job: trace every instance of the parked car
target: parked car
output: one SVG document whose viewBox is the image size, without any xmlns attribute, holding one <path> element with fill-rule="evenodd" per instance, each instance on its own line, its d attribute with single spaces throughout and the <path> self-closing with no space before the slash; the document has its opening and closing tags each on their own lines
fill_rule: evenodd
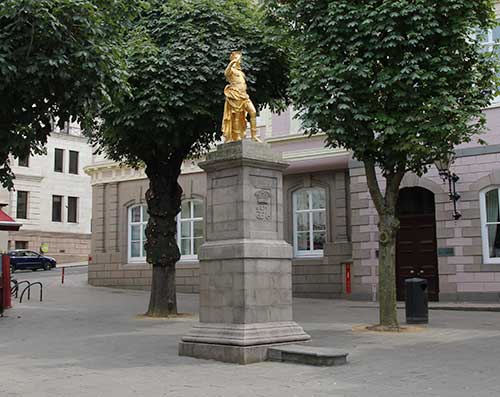
<svg viewBox="0 0 500 397">
<path fill-rule="evenodd" d="M 13 250 L 8 253 L 10 257 L 10 264 L 12 273 L 18 270 L 30 270 L 35 271 L 39 269 L 50 270 L 56 266 L 56 262 L 54 258 L 42 255 L 36 252 L 28 250 Z"/>
</svg>

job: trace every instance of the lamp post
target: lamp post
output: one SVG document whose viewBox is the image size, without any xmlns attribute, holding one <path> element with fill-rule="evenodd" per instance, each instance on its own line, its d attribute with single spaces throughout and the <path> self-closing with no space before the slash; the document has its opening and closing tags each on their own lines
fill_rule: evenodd
<svg viewBox="0 0 500 397">
<path fill-rule="evenodd" d="M 440 177 L 442 178 L 443 182 L 448 182 L 449 188 L 449 197 L 452 202 L 453 200 L 453 218 L 456 220 L 460 219 L 462 215 L 457 209 L 457 201 L 461 198 L 460 194 L 456 190 L 456 184 L 460 178 L 454 173 L 450 171 L 450 166 L 453 160 L 453 153 L 448 153 L 447 155 L 435 161 L 436 168 L 438 169 Z"/>
</svg>

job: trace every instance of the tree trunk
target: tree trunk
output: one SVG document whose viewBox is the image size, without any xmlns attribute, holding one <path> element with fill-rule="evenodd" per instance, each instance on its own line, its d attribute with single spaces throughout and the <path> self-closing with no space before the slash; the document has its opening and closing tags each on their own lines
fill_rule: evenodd
<svg viewBox="0 0 500 397">
<path fill-rule="evenodd" d="M 379 298 L 380 310 L 379 314 L 380 320 L 380 325 L 384 327 L 395 328 L 399 327 L 397 316 L 396 295 L 396 239 L 399 223 L 393 211 L 386 211 L 390 213 L 380 215 L 379 228 Z"/>
<path fill-rule="evenodd" d="M 153 273 L 152 278 L 151 293 L 148 311 L 147 311 L 146 315 L 152 317 L 166 317 L 177 314 L 176 290 L 175 279 L 175 266 L 163 266 L 153 265 Z"/>
<path fill-rule="evenodd" d="M 397 233 L 399 229 L 399 221 L 396 215 L 396 209 L 401 181 L 404 175 L 404 171 L 398 171 L 384 175 L 386 182 L 385 195 L 382 194 L 377 178 L 374 163 L 369 161 L 365 161 L 365 169 L 367 178 L 367 182 L 371 196 L 379 216 L 379 264 L 378 291 L 380 308 L 379 311 L 379 325 L 384 329 L 398 329 L 399 325 L 397 317 L 396 284 L 396 243 Z"/>
<path fill-rule="evenodd" d="M 150 302 L 146 315 L 153 317 L 166 317 L 177 314 L 176 288 L 175 277 L 175 266 L 180 258 L 180 254 L 176 239 L 176 217 L 180 210 L 182 190 L 178 182 L 182 161 L 170 161 L 166 163 L 147 165 L 146 173 L 150 181 L 149 189 L 146 193 L 146 199 L 150 216 L 146 230 L 147 244 L 146 242 L 147 262 L 153 265 L 153 269 Z"/>
</svg>

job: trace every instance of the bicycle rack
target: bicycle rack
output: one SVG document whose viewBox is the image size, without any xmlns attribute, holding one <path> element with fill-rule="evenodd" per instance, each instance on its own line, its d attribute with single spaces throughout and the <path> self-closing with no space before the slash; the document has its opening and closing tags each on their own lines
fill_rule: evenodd
<svg viewBox="0 0 500 397">
<path fill-rule="evenodd" d="M 40 287 L 40 302 L 44 301 L 43 300 L 43 286 L 41 282 L 36 282 L 32 283 L 28 283 L 30 284 L 26 287 L 25 288 L 21 294 L 19 301 L 19 303 L 22 303 L 22 300 L 24 295 L 27 290 L 28 292 L 28 298 L 26 299 L 30 300 L 30 295 L 31 287 L 35 285 L 39 285 Z"/>
<path fill-rule="evenodd" d="M 13 295 L 15 291 L 18 287 L 18 281 L 16 279 L 12 279 L 10 280 L 11 284 L 10 291 L 11 295 Z"/>
<path fill-rule="evenodd" d="M 29 287 L 32 284 L 28 281 L 24 280 L 23 281 L 11 280 L 15 285 L 12 287 L 11 288 L 11 295 L 14 295 L 14 291 L 15 293 L 15 298 L 18 298 L 19 286 L 22 284 L 28 284 Z"/>
</svg>

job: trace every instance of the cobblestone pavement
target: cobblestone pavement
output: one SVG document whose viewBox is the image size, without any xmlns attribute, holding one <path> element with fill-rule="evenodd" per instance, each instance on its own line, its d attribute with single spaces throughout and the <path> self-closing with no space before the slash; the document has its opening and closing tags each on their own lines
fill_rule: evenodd
<svg viewBox="0 0 500 397">
<path fill-rule="evenodd" d="M 40 303 L 32 296 L 31 302 L 15 305 L 0 322 L 0 396 L 44 397 L 71 396 L 162 396 L 177 397 L 302 396 L 454 396 L 500 396 L 500 314 L 484 312 L 430 311 L 431 324 L 424 332 L 395 335 L 353 332 L 352 327 L 359 324 L 376 322 L 378 309 L 370 307 L 353 307 L 344 302 L 301 299 L 294 300 L 294 317 L 313 337 L 312 345 L 345 349 L 350 353 L 348 366 L 321 368 L 293 364 L 267 363 L 240 366 L 177 356 L 177 342 L 196 320 L 196 316 L 173 320 L 154 320 L 137 317 L 147 307 L 148 293 L 139 291 L 128 291 L 88 287 L 84 272 L 68 269 L 64 286 L 57 282 L 60 272 L 49 272 L 42 277 L 46 288 L 44 302 Z M 179 306 L 182 312 L 197 313 L 197 295 L 179 295 Z M 43 276 L 28 272 L 25 277 L 34 280 Z"/>
</svg>

